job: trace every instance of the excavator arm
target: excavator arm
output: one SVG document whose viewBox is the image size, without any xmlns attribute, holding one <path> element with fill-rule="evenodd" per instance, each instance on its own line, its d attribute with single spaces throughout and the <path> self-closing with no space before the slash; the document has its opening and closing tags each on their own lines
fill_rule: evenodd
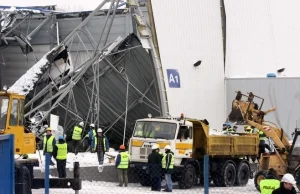
<svg viewBox="0 0 300 194">
<path fill-rule="evenodd" d="M 250 91 L 249 96 L 241 93 L 242 92 L 236 92 L 240 95 L 244 96 L 248 98 L 248 101 L 244 101 L 240 98 L 237 103 L 237 100 L 234 100 L 232 105 L 232 109 L 236 109 L 240 110 L 240 112 L 244 121 L 244 123 L 246 123 L 264 132 L 267 137 L 271 138 L 275 145 L 283 152 L 289 150 L 291 146 L 289 142 L 288 138 L 284 131 L 276 126 L 274 126 L 270 125 L 267 121 L 264 121 L 264 116 L 269 113 L 276 110 L 275 108 L 272 108 L 265 111 L 260 110 L 262 106 L 264 99 L 260 97 L 256 96 L 251 92 Z M 258 105 L 253 102 L 253 98 L 257 97 L 262 100 L 262 102 L 259 109 L 258 110 Z M 236 112 L 236 110 L 232 110 L 232 112 Z M 256 107 L 254 106 L 257 105 Z"/>
</svg>

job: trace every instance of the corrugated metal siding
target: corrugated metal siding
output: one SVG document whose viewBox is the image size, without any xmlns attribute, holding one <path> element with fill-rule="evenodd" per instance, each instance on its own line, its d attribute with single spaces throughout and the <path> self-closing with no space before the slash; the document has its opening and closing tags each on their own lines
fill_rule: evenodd
<svg viewBox="0 0 300 194">
<path fill-rule="evenodd" d="M 14 82 L 18 79 L 34 64 L 35 64 L 35 58 L 40 59 L 45 53 L 49 52 L 51 46 L 47 45 L 33 45 L 33 49 L 34 51 L 33 53 L 29 53 L 27 57 L 23 55 L 23 54 L 20 47 L 18 46 L 10 46 L 2 50 L 1 50 L 3 57 L 3 58 L 5 65 L 1 64 L 1 82 L 2 86 L 6 85 L 9 87 L 14 84 Z M 2 59 L 0 59 L 0 62 L 2 62 Z"/>
<path fill-rule="evenodd" d="M 220 6 L 220 0 L 191 0 L 187 3 L 180 0 L 152 0 L 153 11 L 162 65 L 164 74 L 170 113 L 173 116 L 178 116 L 183 112 L 188 117 L 193 117 L 201 119 L 205 118 L 211 123 L 211 127 L 220 128 L 225 119 L 224 102 L 224 66 L 223 59 L 222 36 Z M 166 69 L 178 69 L 180 76 L 181 88 L 170 88 L 168 84 Z M 192 65 L 199 60 L 203 61 L 197 68 Z"/>
<path fill-rule="evenodd" d="M 264 104 L 262 110 L 266 110 L 270 108 L 275 107 L 277 112 L 271 112 L 265 116 L 265 120 L 273 122 L 280 125 L 287 133 L 290 136 L 296 126 L 297 120 L 300 127 L 300 78 L 252 78 L 244 78 L 236 79 L 230 78 L 232 79 L 226 79 L 226 100 L 227 104 L 226 108 L 227 116 L 231 110 L 231 104 L 236 95 L 235 91 L 239 90 L 244 93 L 248 92 L 252 92 L 256 95 L 261 97 L 265 99 Z M 258 99 L 254 101 L 259 104 L 261 103 Z"/>
<path fill-rule="evenodd" d="M 264 1 L 256 0 L 251 1 L 229 0 L 225 0 L 226 22 L 226 77 L 236 77 L 240 76 L 245 77 L 266 77 L 266 73 L 275 72 L 281 68 L 286 68 L 284 75 L 291 77 L 300 77 L 299 59 L 300 41 L 300 25 L 299 21 L 300 13 L 299 11 L 300 1 L 292 0 L 288 2 L 277 0 L 268 0 Z"/>
</svg>

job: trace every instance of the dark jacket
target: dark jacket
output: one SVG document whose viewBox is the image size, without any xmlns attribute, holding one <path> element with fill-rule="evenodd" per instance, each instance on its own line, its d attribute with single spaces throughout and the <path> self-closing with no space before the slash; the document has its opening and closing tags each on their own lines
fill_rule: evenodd
<svg viewBox="0 0 300 194">
<path fill-rule="evenodd" d="M 53 156 L 56 160 L 57 155 L 58 147 L 55 145 L 53 148 Z M 65 140 L 59 140 L 59 142 L 57 143 L 61 144 L 65 143 Z"/>
<path fill-rule="evenodd" d="M 273 194 L 296 194 L 296 191 L 294 187 L 293 186 L 292 190 L 289 190 L 285 189 L 283 183 L 281 183 L 279 188 L 274 190 L 272 193 Z"/>
<path fill-rule="evenodd" d="M 165 154 L 167 154 L 166 158 L 165 156 L 166 164 L 166 168 L 162 170 L 164 170 L 164 173 L 170 174 L 173 173 L 173 169 L 169 169 L 169 167 L 171 163 L 172 158 L 174 154 L 172 151 L 168 150 Z"/>
<path fill-rule="evenodd" d="M 151 177 L 161 177 L 162 175 L 162 167 L 161 165 L 162 157 L 159 153 L 154 150 L 153 150 L 151 154 L 149 154 L 148 159 L 148 170 Z"/>
<path fill-rule="evenodd" d="M 96 151 L 99 152 L 106 152 L 109 148 L 109 142 L 106 136 L 104 135 L 101 136 L 101 137 L 97 135 L 96 138 L 97 138 L 96 147 Z M 103 138 L 105 138 L 105 149 L 103 143 L 103 142 Z"/>
</svg>

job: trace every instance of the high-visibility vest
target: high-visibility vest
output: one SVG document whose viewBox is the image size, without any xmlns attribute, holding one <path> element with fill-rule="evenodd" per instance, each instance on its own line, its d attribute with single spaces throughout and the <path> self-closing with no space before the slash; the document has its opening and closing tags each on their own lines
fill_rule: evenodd
<svg viewBox="0 0 300 194">
<path fill-rule="evenodd" d="M 249 133 L 252 134 L 253 133 L 253 129 L 249 130 L 245 130 L 245 133 Z"/>
<path fill-rule="evenodd" d="M 53 144 L 54 136 L 51 135 L 47 141 L 47 137 L 45 136 L 44 135 L 43 144 L 43 150 L 44 152 L 48 152 L 52 153 L 53 151 Z M 47 150 L 45 150 L 46 146 L 47 146 Z"/>
<path fill-rule="evenodd" d="M 231 127 L 229 127 L 225 130 L 228 132 L 234 132 L 233 128 Z"/>
<path fill-rule="evenodd" d="M 81 129 L 79 126 L 75 126 L 73 131 L 72 138 L 74 140 L 81 140 L 82 127 Z"/>
<path fill-rule="evenodd" d="M 274 190 L 280 187 L 280 181 L 275 179 L 263 179 L 265 180 L 261 180 L 259 184 L 260 188 L 261 194 L 271 194 L 273 190 Z"/>
<path fill-rule="evenodd" d="M 105 136 L 102 136 L 103 145 L 104 151 L 106 148 L 106 140 Z M 94 148 L 95 150 L 98 142 L 98 138 L 96 136 L 95 140 L 95 144 Z"/>
<path fill-rule="evenodd" d="M 164 168 L 165 170 L 166 166 L 166 158 L 168 154 L 171 154 L 172 158 L 171 157 L 171 162 L 168 168 L 169 169 L 173 169 L 174 167 L 174 155 L 172 153 L 168 153 L 167 155 L 166 153 L 162 159 L 162 168 Z"/>
<path fill-rule="evenodd" d="M 67 143 L 62 143 L 64 144 L 56 144 L 57 148 L 58 148 L 57 153 L 56 159 L 63 160 L 67 159 Z"/>
<path fill-rule="evenodd" d="M 127 169 L 129 164 L 130 156 L 128 153 L 129 152 L 121 152 L 120 155 L 120 163 L 117 168 L 120 169 Z"/>
<path fill-rule="evenodd" d="M 267 138 L 267 137 L 263 131 L 259 130 L 259 139 L 262 140 L 266 140 Z"/>
</svg>

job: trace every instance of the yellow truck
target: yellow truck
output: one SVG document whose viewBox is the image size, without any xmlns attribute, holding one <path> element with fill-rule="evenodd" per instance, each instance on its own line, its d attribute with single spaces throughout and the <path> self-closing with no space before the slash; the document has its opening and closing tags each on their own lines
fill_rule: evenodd
<svg viewBox="0 0 300 194">
<path fill-rule="evenodd" d="M 209 127 L 209 123 L 205 120 L 189 119 L 182 116 L 179 118 L 146 118 L 137 120 L 133 134 L 129 144 L 129 151 L 131 159 L 130 167 L 134 169 L 139 174 L 139 178 L 141 185 L 145 186 L 149 185 L 149 176 L 147 172 L 147 158 L 151 151 L 152 145 L 159 144 L 161 153 L 166 145 L 170 145 L 171 149 L 174 153 L 175 163 L 174 173 L 172 175 L 173 182 L 178 182 L 180 188 L 189 189 L 195 184 L 203 184 L 203 159 L 204 155 L 209 155 L 210 160 L 209 164 L 210 180 L 212 180 L 216 186 L 232 186 L 236 185 L 243 186 L 247 184 L 249 179 L 253 177 L 253 173 L 257 168 L 257 164 L 250 164 L 246 158 L 257 157 L 258 153 L 259 138 L 257 134 L 238 133 L 232 134 L 220 134 L 216 135 L 210 134 Z"/>
</svg>

